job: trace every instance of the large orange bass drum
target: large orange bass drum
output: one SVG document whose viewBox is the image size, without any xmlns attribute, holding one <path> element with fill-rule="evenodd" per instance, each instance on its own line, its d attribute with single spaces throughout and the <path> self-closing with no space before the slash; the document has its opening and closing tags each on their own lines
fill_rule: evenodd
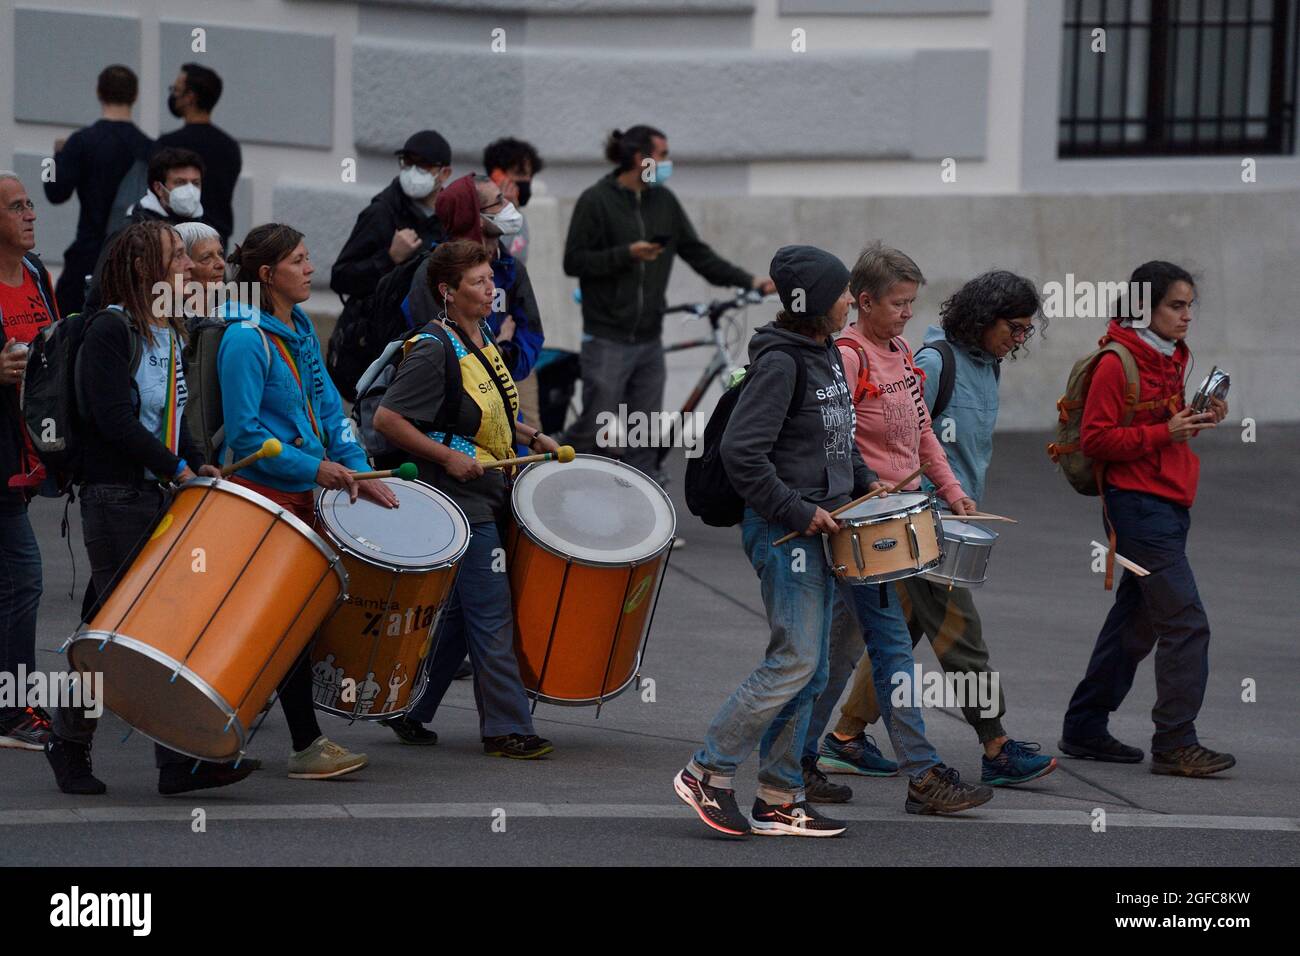
<svg viewBox="0 0 1300 956">
<path fill-rule="evenodd" d="M 516 653 L 525 689 L 534 700 L 554 704 L 599 706 L 632 685 L 639 671 L 675 532 L 675 513 L 670 499 L 654 481 L 635 468 L 600 456 L 579 455 L 570 463 L 547 462 L 531 464 L 517 477 L 512 493 L 513 524 L 507 536 L 508 563 L 516 624 Z"/>
</svg>

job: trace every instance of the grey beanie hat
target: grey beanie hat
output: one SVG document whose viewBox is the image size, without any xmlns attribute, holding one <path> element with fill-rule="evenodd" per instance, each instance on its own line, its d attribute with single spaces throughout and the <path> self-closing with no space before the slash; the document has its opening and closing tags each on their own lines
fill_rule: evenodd
<svg viewBox="0 0 1300 956">
<path fill-rule="evenodd" d="M 813 317 L 827 314 L 849 284 L 850 273 L 846 266 L 834 255 L 816 247 L 805 245 L 790 245 L 779 248 L 771 261 L 769 272 L 786 312 L 795 317 Z M 802 290 L 802 296 L 796 299 L 797 290 Z"/>
</svg>

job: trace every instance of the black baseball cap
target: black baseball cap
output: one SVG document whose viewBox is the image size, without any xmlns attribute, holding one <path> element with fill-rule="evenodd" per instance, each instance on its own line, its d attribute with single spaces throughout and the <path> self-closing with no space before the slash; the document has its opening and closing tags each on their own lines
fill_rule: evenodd
<svg viewBox="0 0 1300 956">
<path fill-rule="evenodd" d="M 394 153 L 398 156 L 408 156 L 421 163 L 439 166 L 451 165 L 451 152 L 449 144 L 443 136 L 434 130 L 422 130 L 411 135 L 406 141 L 403 147 Z"/>
</svg>

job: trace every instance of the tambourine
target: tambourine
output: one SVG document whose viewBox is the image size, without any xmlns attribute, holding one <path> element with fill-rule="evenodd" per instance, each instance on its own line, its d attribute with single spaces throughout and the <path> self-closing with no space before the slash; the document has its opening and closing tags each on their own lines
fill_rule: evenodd
<svg viewBox="0 0 1300 956">
<path fill-rule="evenodd" d="M 1209 411 L 1211 399 L 1217 399 L 1225 402 L 1229 390 L 1230 380 L 1228 373 L 1215 366 L 1200 385 L 1190 404 L 1191 409 L 1198 413 Z"/>
</svg>

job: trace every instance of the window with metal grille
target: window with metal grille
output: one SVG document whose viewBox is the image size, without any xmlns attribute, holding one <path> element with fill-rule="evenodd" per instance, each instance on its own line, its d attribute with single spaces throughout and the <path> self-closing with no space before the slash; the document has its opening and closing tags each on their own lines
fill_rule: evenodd
<svg viewBox="0 0 1300 956">
<path fill-rule="evenodd" d="M 1296 0 L 1065 0 L 1058 150 L 1060 157 L 1295 153 L 1297 49 L 1300 27 Z M 1104 39 L 1104 52 L 1094 50 Z"/>
</svg>

